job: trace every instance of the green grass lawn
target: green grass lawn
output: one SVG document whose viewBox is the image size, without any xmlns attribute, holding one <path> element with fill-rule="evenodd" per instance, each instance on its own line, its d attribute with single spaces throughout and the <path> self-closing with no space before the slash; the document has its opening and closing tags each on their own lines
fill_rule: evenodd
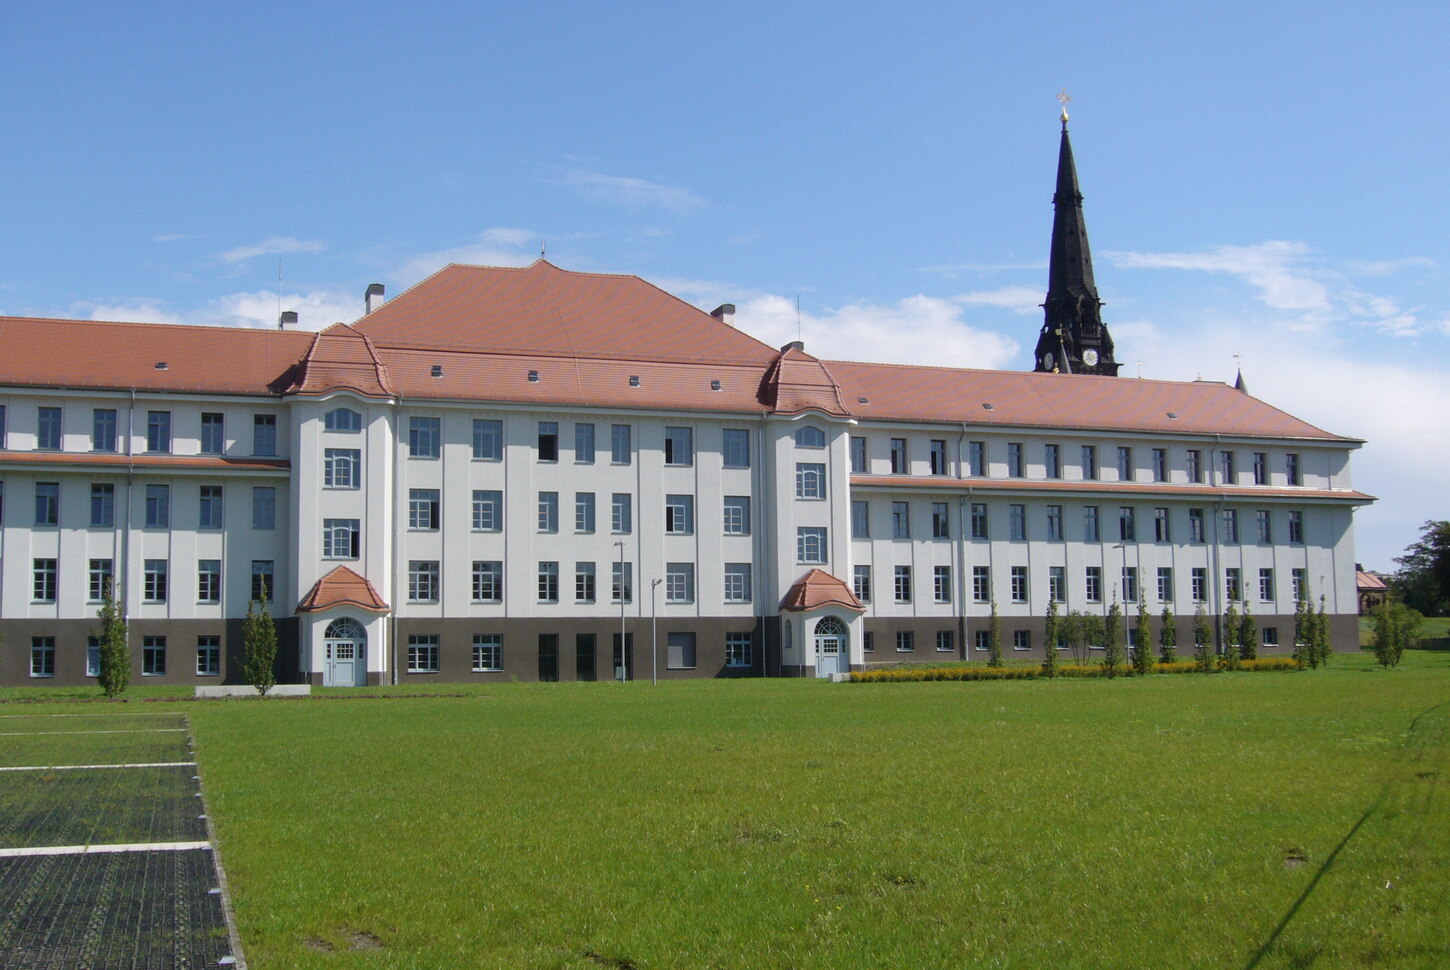
<svg viewBox="0 0 1450 970">
<path fill-rule="evenodd" d="M 1339 655 L 1327 671 L 1101 680 L 833 685 L 808 680 L 499 686 L 458 697 L 217 701 L 176 705 L 190 716 L 248 960 L 253 967 L 841 968 L 860 967 L 1444 967 L 1450 963 L 1450 654 L 1411 652 L 1402 670 L 1380 671 L 1368 655 Z"/>
</svg>

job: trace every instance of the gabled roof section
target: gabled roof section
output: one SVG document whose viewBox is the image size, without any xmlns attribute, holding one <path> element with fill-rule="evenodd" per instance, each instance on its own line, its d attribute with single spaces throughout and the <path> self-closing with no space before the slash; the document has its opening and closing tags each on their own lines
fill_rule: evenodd
<svg viewBox="0 0 1450 970">
<path fill-rule="evenodd" d="M 337 390 L 350 390 L 371 397 L 393 397 L 395 393 L 387 368 L 367 336 L 350 326 L 338 323 L 317 334 L 298 368 L 289 393 L 317 395 Z"/>
<path fill-rule="evenodd" d="M 84 388 L 162 392 L 267 395 L 277 393 L 291 381 L 290 370 L 305 351 L 313 335 L 292 331 L 11 317 L 0 317 L 0 384 L 19 386 Z"/>
<path fill-rule="evenodd" d="M 759 341 L 636 276 L 567 272 L 541 259 L 526 268 L 483 267 L 451 264 L 355 323 L 378 347 L 475 351 L 521 355 L 629 359 L 641 361 L 716 362 L 767 365 L 775 351 Z"/>
<path fill-rule="evenodd" d="M 352 606 L 369 612 L 386 613 L 390 608 L 382 599 L 369 580 L 347 566 L 338 566 L 321 578 L 298 604 L 296 613 L 321 611 L 339 606 Z"/>
<path fill-rule="evenodd" d="M 1029 373 L 831 361 L 828 366 L 840 381 L 841 393 L 858 419 L 967 423 L 971 425 L 1182 434 L 1220 434 L 1245 437 L 1297 438 L 1349 443 L 1359 440 L 1332 434 L 1218 381 L 1178 382 L 1045 373 Z"/>
<path fill-rule="evenodd" d="M 794 414 L 809 410 L 819 410 L 832 415 L 846 416 L 852 413 L 842 399 L 840 387 L 830 371 L 822 361 L 806 353 L 799 343 L 792 343 L 785 346 L 766 375 L 761 387 L 761 401 L 768 408 L 780 413 Z"/>
<path fill-rule="evenodd" d="M 814 567 L 792 585 L 780 603 L 781 611 L 795 612 L 806 611 L 832 605 L 858 612 L 865 612 L 864 606 L 845 582 L 821 569 Z"/>
<path fill-rule="evenodd" d="M 1358 591 L 1383 591 L 1389 588 L 1381 577 L 1370 572 L 1356 569 L 1356 583 Z"/>
</svg>

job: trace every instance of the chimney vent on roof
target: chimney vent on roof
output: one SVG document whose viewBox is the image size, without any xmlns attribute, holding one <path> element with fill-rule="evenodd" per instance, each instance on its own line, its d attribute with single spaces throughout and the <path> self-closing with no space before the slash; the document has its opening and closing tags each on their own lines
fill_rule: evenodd
<svg viewBox="0 0 1450 970">
<path fill-rule="evenodd" d="M 285 329 L 290 326 L 296 328 L 299 319 L 297 311 L 290 311 L 284 311 L 280 314 L 278 324 L 278 329 Z"/>
<path fill-rule="evenodd" d="M 437 377 L 443 377 L 443 366 L 435 364 L 431 366 L 431 376 L 436 378 Z"/>
<path fill-rule="evenodd" d="M 159 361 L 154 364 L 156 370 L 168 370 L 168 363 L 165 361 Z"/>
<path fill-rule="evenodd" d="M 385 297 L 385 288 L 383 284 L 377 283 L 371 283 L 366 287 L 365 294 L 365 315 L 369 314 L 382 305 Z"/>
<path fill-rule="evenodd" d="M 529 370 L 528 373 L 527 378 L 529 382 L 539 382 L 539 372 L 536 370 Z"/>
<path fill-rule="evenodd" d="M 793 350 L 804 352 L 804 343 L 800 340 L 796 340 L 788 343 L 780 348 L 782 353 L 783 353 Z"/>
<path fill-rule="evenodd" d="M 713 310 L 710 315 L 714 318 L 728 325 L 733 326 L 733 317 L 736 311 L 735 305 L 731 303 L 725 303 Z"/>
</svg>

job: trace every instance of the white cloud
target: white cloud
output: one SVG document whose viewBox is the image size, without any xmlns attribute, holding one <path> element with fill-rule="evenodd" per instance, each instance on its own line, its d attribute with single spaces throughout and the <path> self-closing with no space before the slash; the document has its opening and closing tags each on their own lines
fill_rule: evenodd
<svg viewBox="0 0 1450 970">
<path fill-rule="evenodd" d="M 203 325 L 268 329 L 277 327 L 279 303 L 276 292 L 260 291 L 232 293 L 210 301 L 193 314 L 188 315 L 186 322 Z M 281 311 L 293 310 L 299 314 L 298 329 L 312 331 L 320 330 L 339 322 L 350 322 L 361 316 L 363 309 L 361 295 L 322 290 L 307 293 L 283 294 L 280 304 Z"/>
<path fill-rule="evenodd" d="M 1417 268 L 1434 268 L 1435 261 L 1426 257 L 1415 256 L 1392 260 L 1364 261 L 1353 261 L 1345 265 L 1346 272 L 1352 275 L 1383 277 L 1391 275 L 1404 269 Z"/>
<path fill-rule="evenodd" d="M 161 309 L 161 300 L 141 300 L 133 303 L 108 305 L 84 302 L 73 304 L 71 312 L 77 315 L 84 315 L 88 319 L 98 321 L 177 324 L 185 322 L 181 317 Z"/>
<path fill-rule="evenodd" d="M 1219 246 L 1203 253 L 1159 253 L 1107 252 L 1107 257 L 1120 267 L 1131 268 L 1195 270 L 1230 274 L 1239 277 L 1258 289 L 1261 301 L 1273 309 L 1299 311 L 1327 311 L 1330 307 L 1329 291 L 1315 273 L 1304 265 L 1310 250 L 1304 243 L 1270 240 L 1247 246 Z"/>
<path fill-rule="evenodd" d="M 238 247 L 220 254 L 218 258 L 225 262 L 232 263 L 243 261 L 263 255 L 319 252 L 326 248 L 322 242 L 314 240 L 301 240 L 290 237 L 272 236 L 255 245 Z"/>
<path fill-rule="evenodd" d="M 974 292 L 953 297 L 954 302 L 967 306 L 987 306 L 1008 309 L 1020 314 L 1030 313 L 1040 310 L 1044 297 L 1044 292 L 1041 288 L 1025 286 L 1006 286 L 995 290 Z"/>
<path fill-rule="evenodd" d="M 707 203 L 702 197 L 690 190 L 634 177 L 610 176 L 597 171 L 579 168 L 565 171 L 555 183 L 567 187 L 597 201 L 632 207 L 659 206 L 681 215 L 706 207 Z"/>
<path fill-rule="evenodd" d="M 1005 367 L 1018 351 L 1018 343 L 999 334 L 969 326 L 962 318 L 963 307 L 954 301 L 920 295 L 906 298 L 891 305 L 853 304 L 815 314 L 801 313 L 798 334 L 795 301 L 779 295 L 760 295 L 738 304 L 735 325 L 766 343 L 778 347 L 797 339 L 803 340 L 808 352 L 820 358 L 981 368 Z"/>
<path fill-rule="evenodd" d="M 519 228 L 495 227 L 482 232 L 474 241 L 458 246 L 411 256 L 396 271 L 395 276 L 410 286 L 452 263 L 472 265 L 513 267 L 527 266 L 539 258 L 544 237 L 536 232 Z"/>
</svg>

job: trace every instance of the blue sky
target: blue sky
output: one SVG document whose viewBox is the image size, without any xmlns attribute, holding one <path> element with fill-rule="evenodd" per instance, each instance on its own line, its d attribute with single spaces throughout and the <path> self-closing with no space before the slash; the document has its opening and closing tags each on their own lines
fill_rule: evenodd
<svg viewBox="0 0 1450 970">
<path fill-rule="evenodd" d="M 13 0 L 0 7 L 0 131 L 4 131 L 0 313 L 265 326 L 275 321 L 282 259 L 281 305 L 315 328 L 359 315 L 364 285 L 379 280 L 392 296 L 448 261 L 522 265 L 540 251 L 565 269 L 636 273 L 706 308 L 735 301 L 739 325 L 776 345 L 801 334 L 816 355 L 1027 369 L 1040 320 L 1058 132 L 1055 96 L 1065 85 L 1100 290 L 1127 376 L 1232 380 L 1238 353 L 1252 393 L 1332 431 L 1370 440 L 1355 458 L 1355 485 L 1382 498 L 1355 518 L 1360 560 L 1386 570 L 1427 518 L 1448 518 L 1450 378 L 1450 236 L 1446 233 L 1450 8 L 1443 4 L 753 3 L 715 4 L 47 3 Z"/>
</svg>

